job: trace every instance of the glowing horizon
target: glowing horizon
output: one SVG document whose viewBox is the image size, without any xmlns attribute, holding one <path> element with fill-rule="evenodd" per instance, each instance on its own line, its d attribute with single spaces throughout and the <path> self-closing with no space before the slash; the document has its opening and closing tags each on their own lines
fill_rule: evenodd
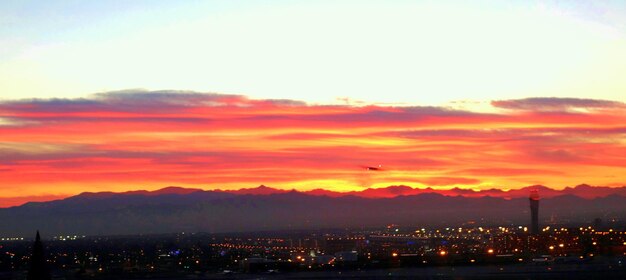
<svg viewBox="0 0 626 280">
<path fill-rule="evenodd" d="M 617 101 L 565 98 L 536 98 L 491 101 L 492 112 L 475 112 L 444 107 L 414 106 L 383 106 L 311 105 L 295 100 L 263 100 L 234 95 L 163 91 L 154 92 L 132 90 L 122 92 L 102 93 L 89 98 L 69 99 L 27 99 L 0 102 L 0 118 L 5 121 L 0 126 L 0 179 L 3 183 L 4 199 L 34 196 L 65 196 L 87 191 L 123 191 L 141 189 L 152 190 L 172 185 L 205 189 L 234 189 L 255 187 L 262 184 L 283 189 L 309 190 L 319 188 L 337 191 L 350 191 L 394 185 L 445 189 L 455 187 L 474 189 L 500 188 L 513 189 L 539 184 L 558 189 L 583 183 L 607 186 L 626 186 L 618 174 L 624 174 L 626 119 L 626 104 Z M 364 166 L 382 166 L 380 171 L 367 170 Z"/>
</svg>

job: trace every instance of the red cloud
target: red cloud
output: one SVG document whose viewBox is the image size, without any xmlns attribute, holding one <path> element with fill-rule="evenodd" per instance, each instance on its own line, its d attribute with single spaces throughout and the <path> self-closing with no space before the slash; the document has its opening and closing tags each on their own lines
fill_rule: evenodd
<svg viewBox="0 0 626 280">
<path fill-rule="evenodd" d="M 485 185 L 512 187 L 534 184 L 561 186 L 583 182 L 609 184 L 613 174 L 624 174 L 626 121 L 622 103 L 598 100 L 541 98 L 493 102 L 495 106 L 516 110 L 488 114 L 437 107 L 339 106 L 312 105 L 293 100 L 254 100 L 244 96 L 166 91 L 126 91 L 98 94 L 94 98 L 0 101 L 0 118 L 10 121 L 0 125 L 0 179 L 8 196 L 44 195 L 52 182 L 67 194 L 106 189 L 122 190 L 139 186 L 179 185 L 206 188 L 233 188 L 254 186 L 264 183 L 306 189 L 321 187 L 340 190 L 358 189 L 364 186 L 418 183 L 434 186 L 467 185 L 479 188 Z M 357 167 L 370 164 L 383 165 L 386 172 L 368 173 Z M 568 108 L 590 108 L 594 110 L 570 112 Z"/>
</svg>

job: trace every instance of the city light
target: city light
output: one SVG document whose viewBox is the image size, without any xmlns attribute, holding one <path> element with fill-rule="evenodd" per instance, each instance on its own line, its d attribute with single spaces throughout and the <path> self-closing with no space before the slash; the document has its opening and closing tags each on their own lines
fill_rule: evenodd
<svg viewBox="0 0 626 280">
<path fill-rule="evenodd" d="M 395 266 L 404 266 L 417 263 L 427 265 L 450 261 L 486 265 L 501 263 L 514 263 L 522 265 L 534 263 L 553 263 L 558 258 L 574 255 L 577 260 L 600 255 L 605 251 L 616 251 L 625 254 L 626 236 L 622 231 L 599 231 L 588 238 L 582 238 L 590 233 L 563 228 L 538 235 L 529 235 L 521 231 L 518 226 L 483 227 L 483 233 L 477 228 L 463 228 L 459 232 L 458 227 L 434 228 L 425 232 L 413 229 L 402 232 L 395 232 L 395 227 L 391 230 L 384 228 L 353 231 L 349 234 L 326 233 L 321 235 L 317 233 L 306 234 L 297 238 L 284 236 L 266 237 L 212 236 L 176 235 L 174 241 L 163 240 L 165 246 L 159 245 L 154 259 L 149 259 L 146 248 L 139 246 L 124 253 L 88 252 L 81 261 L 81 256 L 71 251 L 60 252 L 50 260 L 50 264 L 61 269 L 67 269 L 90 265 L 96 272 L 100 267 L 108 273 L 117 270 L 125 263 L 143 262 L 143 267 L 155 272 L 162 271 L 164 264 L 171 260 L 175 267 L 165 269 L 181 269 L 187 271 L 207 269 L 216 259 L 243 270 L 263 264 L 272 267 L 285 266 L 294 269 L 320 269 L 348 263 L 379 266 L 382 261 L 391 259 Z M 62 244 L 75 242 L 73 246 L 92 243 L 99 248 L 103 242 L 111 242 L 108 238 L 94 237 L 84 237 L 79 241 L 73 241 L 74 235 L 64 235 L 47 241 Z M 203 251 L 193 246 L 173 248 L 168 244 L 202 244 L 207 241 L 212 250 Z M 8 260 L 22 260 L 26 264 L 28 259 L 14 252 L 6 252 Z M 596 245 L 582 256 L 580 252 L 585 249 L 587 243 Z M 476 258 L 478 252 L 484 252 L 486 257 L 480 259 Z M 115 242 L 128 242 L 121 239 Z M 195 241 L 182 241 L 188 238 Z M 1 248 L 6 243 L 0 243 Z M 29 246 L 29 242 L 22 245 Z"/>
</svg>

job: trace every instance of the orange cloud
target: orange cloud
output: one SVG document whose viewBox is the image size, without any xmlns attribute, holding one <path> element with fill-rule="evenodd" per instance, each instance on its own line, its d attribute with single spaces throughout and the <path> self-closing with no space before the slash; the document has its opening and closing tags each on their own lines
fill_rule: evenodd
<svg viewBox="0 0 626 280">
<path fill-rule="evenodd" d="M 558 188 L 586 182 L 598 185 L 609 184 L 626 171 L 626 111 L 624 104 L 612 101 L 544 98 L 492 102 L 494 106 L 505 109 L 492 114 L 435 107 L 420 107 L 312 105 L 290 100 L 255 100 L 237 95 L 204 94 L 189 92 L 167 92 L 124 91 L 97 95 L 92 98 L 0 101 L 0 179 L 5 196 L 14 198 L 40 196 L 52 193 L 73 194 L 85 191 L 151 189 L 172 185 L 210 189 L 232 189 L 266 184 L 283 188 L 323 189 L 349 191 L 371 186 L 408 185 L 478 188 L 517 188 L 532 184 L 543 184 Z M 384 166 L 384 172 L 373 173 L 363 169 L 363 165 Z"/>
</svg>

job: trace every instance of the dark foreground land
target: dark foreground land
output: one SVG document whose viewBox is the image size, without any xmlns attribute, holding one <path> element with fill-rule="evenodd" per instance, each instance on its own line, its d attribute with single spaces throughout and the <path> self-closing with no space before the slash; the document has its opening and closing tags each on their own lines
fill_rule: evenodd
<svg viewBox="0 0 626 280">
<path fill-rule="evenodd" d="M 594 263 L 581 265 L 560 264 L 548 266 L 528 264 L 521 264 L 497 266 L 476 266 L 452 267 L 448 266 L 440 267 L 406 268 L 362 270 L 305 272 L 264 275 L 245 275 L 216 275 L 199 279 L 418 279 L 449 280 L 508 279 L 518 280 L 536 279 L 626 279 L 626 268 L 622 265 L 611 265 L 607 263 Z"/>
<path fill-rule="evenodd" d="M 146 277 L 141 277 L 105 276 L 92 278 L 91 279 L 158 279 L 164 280 L 175 279 L 235 279 L 239 280 L 248 279 L 379 279 L 408 279 L 451 280 L 505 279 L 520 280 L 549 279 L 626 279 L 626 266 L 615 262 L 609 258 L 584 264 L 565 264 L 543 265 L 527 264 L 468 266 L 415 267 L 411 268 L 368 269 L 297 272 L 247 273 L 214 273 L 171 275 L 153 275 Z M 0 274 L 0 279 L 26 279 L 24 274 L 8 274 Z M 84 279 L 79 277 L 75 278 L 52 278 L 55 279 Z"/>
<path fill-rule="evenodd" d="M 626 231 L 585 227 L 546 227 L 538 234 L 530 234 L 525 226 L 491 227 L 402 228 L 391 225 L 381 228 L 302 231 L 210 234 L 206 233 L 182 233 L 159 235 L 115 236 L 86 236 L 70 235 L 49 237 L 43 240 L 44 259 L 53 279 L 107 280 L 112 279 L 390 279 L 626 279 Z M 0 239 L 0 279 L 26 279 L 34 249 L 33 240 L 12 237 Z"/>
</svg>

